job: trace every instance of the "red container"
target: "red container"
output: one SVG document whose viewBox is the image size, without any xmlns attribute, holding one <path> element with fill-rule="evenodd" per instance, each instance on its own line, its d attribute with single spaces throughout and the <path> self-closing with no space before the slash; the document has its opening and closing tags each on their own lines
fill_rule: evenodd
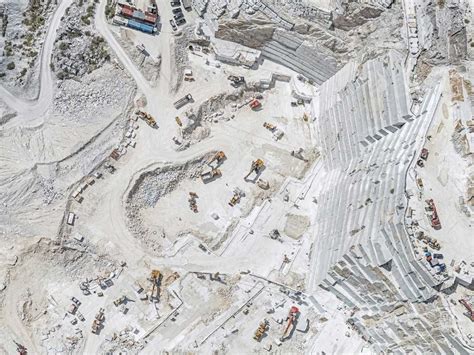
<svg viewBox="0 0 474 355">
<path fill-rule="evenodd" d="M 123 13 L 121 14 L 127 17 L 133 17 L 133 10 L 126 8 L 122 7 L 121 13 Z"/>
<path fill-rule="evenodd" d="M 148 13 L 147 13 L 144 20 L 149 23 L 154 25 L 155 24 L 156 24 L 157 19 L 156 15 Z"/>
</svg>

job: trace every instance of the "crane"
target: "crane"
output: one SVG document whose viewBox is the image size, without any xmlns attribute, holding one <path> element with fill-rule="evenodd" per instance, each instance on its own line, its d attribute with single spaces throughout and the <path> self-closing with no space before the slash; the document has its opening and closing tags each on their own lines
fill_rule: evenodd
<svg viewBox="0 0 474 355">
<path fill-rule="evenodd" d="M 466 308 L 468 312 L 467 311 L 467 316 L 472 320 L 470 321 L 474 321 L 474 310 L 472 308 L 471 304 L 465 299 L 460 299 L 459 302 Z"/>
<path fill-rule="evenodd" d="M 287 317 L 287 323 L 284 329 L 284 330 L 283 334 L 279 341 L 284 341 L 290 334 L 292 329 L 293 329 L 296 324 L 297 318 L 299 314 L 299 310 L 296 306 L 292 306 Z"/>
</svg>

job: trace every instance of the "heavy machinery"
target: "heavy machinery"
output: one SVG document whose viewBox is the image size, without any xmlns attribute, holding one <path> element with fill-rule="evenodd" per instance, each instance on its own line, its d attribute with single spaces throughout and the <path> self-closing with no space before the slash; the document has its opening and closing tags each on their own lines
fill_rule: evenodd
<svg viewBox="0 0 474 355">
<path fill-rule="evenodd" d="M 189 192 L 189 196 L 190 196 L 188 200 L 190 208 L 194 213 L 198 213 L 197 204 L 196 198 L 198 198 L 198 195 L 194 192 Z"/>
<path fill-rule="evenodd" d="M 217 168 L 209 168 L 205 170 L 200 175 L 203 182 L 206 183 L 211 181 L 216 178 L 221 176 L 222 175 L 221 171 Z"/>
<path fill-rule="evenodd" d="M 429 153 L 428 149 L 424 148 L 423 148 L 420 155 L 420 158 L 426 161 L 428 158 Z"/>
<path fill-rule="evenodd" d="M 262 338 L 265 333 L 269 328 L 269 323 L 267 319 L 264 319 L 259 325 L 259 326 L 255 332 L 253 338 L 257 341 L 261 341 Z"/>
<path fill-rule="evenodd" d="M 258 179 L 257 183 L 258 187 L 259 187 L 264 190 L 268 190 L 270 186 L 269 182 L 265 180 L 261 179 Z"/>
<path fill-rule="evenodd" d="M 210 160 L 208 163 L 209 165 L 213 163 L 215 161 L 217 162 L 217 166 L 219 166 L 226 158 L 226 156 L 224 152 L 222 151 L 218 151 Z"/>
<path fill-rule="evenodd" d="M 193 98 L 191 94 L 187 94 L 182 98 L 178 100 L 174 103 L 175 108 L 178 109 L 182 107 L 188 103 L 193 101 Z"/>
<path fill-rule="evenodd" d="M 264 167 L 264 163 L 262 159 L 258 159 L 254 161 L 253 161 L 249 172 L 244 178 L 244 180 L 247 180 L 250 175 L 254 172 L 258 176 Z"/>
<path fill-rule="evenodd" d="M 176 122 L 178 125 L 178 126 L 182 127 L 182 125 L 183 125 L 181 120 L 177 115 L 175 118 Z"/>
<path fill-rule="evenodd" d="M 266 122 L 264 122 L 263 127 L 271 131 L 272 132 L 274 132 L 277 128 L 276 126 L 270 123 Z"/>
<path fill-rule="evenodd" d="M 139 109 L 136 113 L 140 116 L 140 118 L 146 122 L 149 126 L 155 128 L 157 125 L 155 120 L 150 114 L 140 110 Z"/>
<path fill-rule="evenodd" d="M 472 305 L 470 304 L 468 300 L 464 299 L 460 299 L 459 302 L 460 303 L 467 309 L 467 313 L 464 313 L 471 319 L 469 320 L 474 321 L 474 310 L 472 309 Z"/>
<path fill-rule="evenodd" d="M 152 283 L 152 287 L 150 295 L 150 301 L 158 300 L 159 296 L 159 285 L 162 276 L 160 271 L 155 269 L 151 271 L 150 280 Z"/>
<path fill-rule="evenodd" d="M 126 301 L 127 297 L 126 299 L 126 296 L 121 296 L 121 297 L 113 301 L 114 305 L 117 307 Z"/>
<path fill-rule="evenodd" d="M 249 105 L 251 109 L 256 110 L 262 107 L 261 102 L 257 99 L 253 99 L 250 103 Z"/>
<path fill-rule="evenodd" d="M 15 344 L 17 348 L 16 351 L 17 351 L 19 355 L 27 355 L 27 348 L 21 344 L 13 340 L 13 341 Z"/>
<path fill-rule="evenodd" d="M 280 341 L 284 341 L 291 333 L 292 329 L 296 326 L 296 322 L 299 315 L 299 310 L 296 306 L 292 306 L 286 319 L 287 323 L 284 329 L 282 337 L 281 336 Z"/>
<path fill-rule="evenodd" d="M 243 76 L 239 76 L 232 75 L 228 76 L 228 80 L 230 80 L 233 87 L 237 87 L 245 83 L 245 78 Z"/>
<path fill-rule="evenodd" d="M 229 204 L 232 208 L 233 207 L 239 202 L 241 198 L 245 196 L 245 194 L 241 189 L 237 188 L 235 188 L 233 192 L 234 192 L 234 194 L 229 202 Z"/>
</svg>

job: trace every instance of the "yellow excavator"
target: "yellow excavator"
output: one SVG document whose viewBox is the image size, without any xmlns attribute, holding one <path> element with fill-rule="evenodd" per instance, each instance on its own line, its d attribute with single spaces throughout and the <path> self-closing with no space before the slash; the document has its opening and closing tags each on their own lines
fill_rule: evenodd
<svg viewBox="0 0 474 355">
<path fill-rule="evenodd" d="M 244 178 L 244 180 L 247 180 L 250 175 L 254 172 L 258 175 L 262 170 L 264 167 L 264 163 L 262 159 L 258 159 L 254 161 L 253 161 L 249 172 Z"/>
</svg>

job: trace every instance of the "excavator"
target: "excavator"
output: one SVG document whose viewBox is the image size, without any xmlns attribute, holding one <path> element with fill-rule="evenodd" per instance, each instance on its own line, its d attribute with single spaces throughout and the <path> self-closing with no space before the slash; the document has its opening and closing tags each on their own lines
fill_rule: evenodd
<svg viewBox="0 0 474 355">
<path fill-rule="evenodd" d="M 254 161 L 253 161 L 251 165 L 251 168 L 249 172 L 244 178 L 244 180 L 247 180 L 250 175 L 254 172 L 258 175 L 262 170 L 264 166 L 264 163 L 262 159 L 258 159 Z"/>
<path fill-rule="evenodd" d="M 155 128 L 157 125 L 155 119 L 149 114 L 143 111 L 139 110 L 136 112 L 140 117 L 140 118 L 144 120 L 150 127 Z"/>
<path fill-rule="evenodd" d="M 283 334 L 279 341 L 284 341 L 290 334 L 292 330 L 296 325 L 297 318 L 299 314 L 299 310 L 296 306 L 292 306 L 287 317 L 287 323 L 284 329 L 284 330 Z"/>
<path fill-rule="evenodd" d="M 150 280 L 152 283 L 152 289 L 150 295 L 150 300 L 153 301 L 153 299 L 158 300 L 159 296 L 159 283 L 161 279 L 162 276 L 160 271 L 158 270 L 152 270 L 151 273 Z M 156 293 L 155 291 L 156 289 Z"/>
<path fill-rule="evenodd" d="M 218 166 L 226 159 L 226 156 L 224 152 L 222 151 L 218 151 L 210 160 L 208 163 L 209 165 L 216 161 Z"/>
</svg>

